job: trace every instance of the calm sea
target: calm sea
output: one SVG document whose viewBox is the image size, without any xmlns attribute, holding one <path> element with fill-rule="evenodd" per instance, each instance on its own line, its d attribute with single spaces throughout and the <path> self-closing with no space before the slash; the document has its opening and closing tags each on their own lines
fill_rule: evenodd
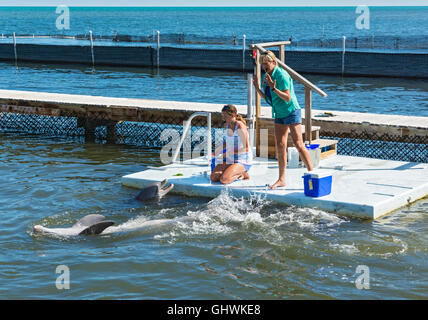
<svg viewBox="0 0 428 320">
<path fill-rule="evenodd" d="M 0 299 L 283 299 L 386 299 L 427 299 L 428 275 L 428 239 L 427 198 L 376 221 L 365 221 L 340 217 L 321 210 L 280 205 L 261 199 L 245 200 L 224 194 L 214 199 L 168 195 L 160 201 L 142 203 L 132 200 L 138 190 L 122 187 L 119 179 L 124 175 L 143 170 L 150 165 L 161 165 L 158 151 L 133 147 L 82 143 L 71 140 L 0 134 Z M 100 236 L 61 238 L 34 235 L 31 228 L 37 224 L 52 227 L 70 226 L 86 214 L 102 214 L 120 226 L 112 233 Z M 141 228 L 142 223 L 150 219 L 172 218 L 191 215 L 194 220 L 158 228 Z M 57 290 L 57 266 L 68 266 L 70 273 L 70 289 Z M 355 282 L 361 273 L 357 266 L 368 266 L 370 289 L 358 289 Z"/>
<path fill-rule="evenodd" d="M 397 37 L 428 36 L 427 19 L 428 11 L 428 7 L 369 7 L 369 29 L 357 29 L 356 20 L 361 14 L 356 13 L 356 7 L 285 7 L 273 8 L 269 7 L 209 8 L 194 7 L 188 8 L 101 7 L 70 7 L 70 29 L 61 31 L 56 28 L 56 20 L 61 15 L 56 13 L 56 7 L 0 7 L 0 33 L 10 34 L 14 31 L 18 34 L 37 34 L 41 35 L 62 33 L 71 35 L 88 33 L 91 29 L 95 34 L 112 35 L 116 30 L 119 34 L 138 35 L 152 35 L 154 30 L 158 30 L 163 34 L 173 34 L 182 33 L 186 35 L 195 35 L 221 38 L 246 35 L 250 39 L 267 41 L 280 39 L 287 40 L 291 36 L 297 41 L 305 39 L 333 38 L 371 36 L 393 36 Z"/>
<path fill-rule="evenodd" d="M 50 65 L 18 62 L 18 68 L 12 63 L 0 63 L 0 81 L 2 89 L 49 92 L 73 94 L 164 100 L 247 105 L 247 75 L 240 72 L 231 72 L 208 70 L 179 70 L 143 68 L 117 68 L 97 66 L 94 70 L 92 67 L 75 65 Z M 317 94 L 313 94 L 313 109 L 391 114 L 419 116 L 428 116 L 428 82 L 420 79 L 349 77 L 318 75 L 304 75 L 312 82 L 328 94 L 328 98 L 323 98 Z M 295 90 L 299 102 L 304 106 L 304 87 L 295 82 Z M 262 106 L 270 107 L 262 101 Z"/>
<path fill-rule="evenodd" d="M 132 199 L 138 190 L 121 187 L 120 178 L 124 175 L 160 165 L 159 150 L 120 145 L 85 143 L 76 140 L 0 133 L 0 299 L 321 299 L 428 299 L 428 199 L 422 200 L 376 221 L 365 221 L 341 217 L 317 209 L 278 205 L 262 199 L 242 200 L 225 193 L 214 199 L 168 195 L 160 201 L 138 202 Z M 83 33 L 90 29 L 106 34 L 116 31 L 143 35 L 157 28 L 165 33 L 192 33 L 220 35 L 246 34 L 256 38 L 271 34 L 271 25 L 275 24 L 273 37 L 319 37 L 323 29 L 331 38 L 355 32 L 355 8 L 282 8 L 210 9 L 190 8 L 170 9 L 148 8 L 71 8 L 71 34 Z M 239 73 L 213 71 L 113 68 L 92 68 L 62 65 L 18 64 L 0 63 L 0 88 L 8 89 L 170 100 L 246 104 L 246 79 Z M 428 116 L 428 88 L 426 83 L 418 80 L 354 78 L 312 76 L 307 77 L 330 95 L 326 100 L 314 95 L 314 108 Z M 372 31 L 378 34 L 400 34 L 427 35 L 426 8 L 372 8 Z M 0 32 L 55 33 L 55 8 L 0 8 Z M 92 237 L 58 238 L 34 235 L 31 228 L 37 224 L 52 227 L 69 226 L 86 214 L 103 214 L 119 226 L 114 233 Z M 147 229 L 139 228 L 146 220 L 192 216 L 194 221 Z M 70 272 L 70 289 L 58 290 L 56 267 L 66 265 Z M 370 289 L 358 289 L 355 283 L 360 274 L 359 265 L 370 270 Z M 303 88 L 298 88 L 297 96 L 303 99 Z"/>
</svg>

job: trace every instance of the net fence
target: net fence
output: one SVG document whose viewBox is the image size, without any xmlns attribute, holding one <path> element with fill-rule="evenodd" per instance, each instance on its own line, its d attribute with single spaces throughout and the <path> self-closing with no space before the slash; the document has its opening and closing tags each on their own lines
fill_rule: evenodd
<svg viewBox="0 0 428 320">
<path fill-rule="evenodd" d="M 408 36 L 404 37 L 390 36 L 373 36 L 359 37 L 346 37 L 345 43 L 346 49 L 370 49 L 393 50 L 428 50 L 428 37 L 424 36 Z M 327 39 L 321 38 L 319 39 L 309 39 L 292 41 L 291 47 L 295 47 L 330 48 L 341 49 L 343 45 L 343 38 Z"/>
<path fill-rule="evenodd" d="M 108 143 L 130 145 L 153 149 L 160 149 L 167 147 L 166 151 L 170 157 L 178 145 L 183 134 L 184 123 L 183 119 L 175 116 L 165 117 L 165 115 L 147 114 L 144 121 L 112 121 L 108 116 L 101 113 L 89 118 L 83 118 L 73 112 L 63 113 L 59 116 L 54 116 L 31 114 L 23 114 L 7 112 L 0 112 L 0 134 L 18 134 L 39 135 L 43 137 L 61 137 L 73 138 L 77 141 L 94 142 L 103 144 Z M 183 146 L 180 151 L 180 157 L 188 159 L 190 154 L 195 157 L 207 155 L 207 125 L 205 117 L 195 117 L 184 141 Z M 212 150 L 223 142 L 223 128 L 213 126 L 211 130 L 212 142 Z M 199 150 L 198 154 L 194 153 Z"/>
<path fill-rule="evenodd" d="M 384 35 L 380 36 L 370 35 L 372 36 L 346 37 L 346 48 L 351 49 L 370 49 L 393 50 L 428 50 L 428 36 L 423 35 L 417 36 L 408 35 L 404 36 L 392 36 Z M 232 33 L 221 36 L 213 36 L 196 34 L 176 33 L 160 33 L 160 42 L 164 44 L 189 45 L 219 45 L 242 46 L 244 43 L 244 36 Z M 141 35 L 123 34 L 114 33 L 105 35 L 101 34 L 93 33 L 92 37 L 94 41 L 122 43 L 138 43 L 155 44 L 157 41 L 157 33 L 154 31 L 151 33 Z M 304 39 L 294 38 L 290 35 L 289 39 L 292 43 L 286 47 L 297 48 L 324 48 L 341 49 L 343 44 L 343 38 L 327 38 L 323 36 L 319 38 Z M 56 39 L 90 40 L 90 36 L 87 32 L 86 34 L 51 34 L 47 35 L 25 34 L 16 34 L 16 38 L 20 39 L 24 38 L 43 39 L 51 38 Z M 278 41 L 278 38 L 268 38 L 245 37 L 245 43 L 262 43 Z M 1 38 L 6 39 L 12 39 L 13 34 L 2 34 Z"/>
<path fill-rule="evenodd" d="M 343 155 L 391 160 L 428 163 L 428 136 L 401 136 L 386 134 L 378 134 L 366 131 L 360 132 L 353 131 L 349 133 L 331 132 L 324 132 L 320 137 L 323 139 L 332 139 L 338 141 L 337 148 L 337 153 Z"/>
<path fill-rule="evenodd" d="M 183 119 L 189 118 L 185 116 L 180 118 L 173 114 L 169 116 L 152 114 L 148 115 L 141 121 L 113 121 L 103 114 L 99 114 L 88 119 L 72 113 L 63 113 L 59 116 L 52 116 L 29 114 L 22 114 L 7 112 L 0 112 L 0 134 L 6 133 L 25 134 L 35 134 L 47 137 L 73 137 L 80 140 L 129 145 L 161 149 L 167 146 L 167 151 L 170 156 L 177 146 L 183 133 Z M 354 131 L 350 133 L 332 132 L 321 132 L 321 138 L 338 140 L 337 154 L 344 155 L 403 161 L 428 163 L 428 136 L 395 136 L 387 134 L 378 135 L 371 132 L 360 132 Z M 199 152 L 197 156 L 202 156 L 206 154 L 207 121 L 205 117 L 196 117 L 189 131 L 182 149 L 181 154 L 191 153 L 195 157 L 195 151 Z M 221 121 L 217 117 L 211 129 L 212 141 L 212 150 L 221 144 L 224 132 Z"/>
</svg>

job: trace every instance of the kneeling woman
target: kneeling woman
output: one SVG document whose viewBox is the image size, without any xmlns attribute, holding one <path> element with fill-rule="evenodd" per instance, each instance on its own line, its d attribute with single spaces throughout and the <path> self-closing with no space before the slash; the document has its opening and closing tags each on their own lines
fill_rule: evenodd
<svg viewBox="0 0 428 320">
<path fill-rule="evenodd" d="M 223 119 L 226 123 L 226 133 L 223 140 L 223 145 L 219 147 L 215 150 L 215 158 L 221 154 L 223 155 L 223 163 L 217 164 L 214 169 L 210 177 L 212 182 L 220 182 L 224 184 L 228 184 L 238 179 L 249 179 L 249 175 L 248 172 L 252 164 L 252 151 L 249 142 L 249 136 L 245 121 L 237 112 L 236 106 L 231 105 L 225 105 L 222 110 L 222 115 Z"/>
</svg>

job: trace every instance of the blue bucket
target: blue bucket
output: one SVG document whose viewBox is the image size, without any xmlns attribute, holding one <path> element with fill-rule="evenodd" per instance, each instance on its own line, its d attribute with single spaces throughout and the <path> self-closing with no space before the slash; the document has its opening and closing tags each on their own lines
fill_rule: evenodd
<svg viewBox="0 0 428 320">
<path fill-rule="evenodd" d="M 214 157 L 212 157 L 211 162 L 211 173 L 213 171 L 216 165 L 215 160 L 216 162 L 216 158 Z"/>
<path fill-rule="evenodd" d="M 307 144 L 309 145 L 305 145 L 307 149 L 311 149 L 312 150 L 316 149 L 321 145 L 319 144 Z"/>
</svg>

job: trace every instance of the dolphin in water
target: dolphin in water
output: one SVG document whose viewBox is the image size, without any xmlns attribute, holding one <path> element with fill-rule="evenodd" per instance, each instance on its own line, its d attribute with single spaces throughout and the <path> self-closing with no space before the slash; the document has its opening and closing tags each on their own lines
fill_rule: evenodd
<svg viewBox="0 0 428 320">
<path fill-rule="evenodd" d="M 141 221 L 137 220 L 130 220 L 130 221 L 118 226 L 113 226 L 114 222 L 113 221 L 105 220 L 105 216 L 98 214 L 91 214 L 84 217 L 71 227 L 67 228 L 49 228 L 39 225 L 35 225 L 33 228 L 34 233 L 42 234 L 44 233 L 59 236 L 95 235 L 100 234 L 108 234 L 118 232 L 134 230 L 150 229 L 173 225 L 179 222 L 184 222 L 193 220 L 193 218 L 188 216 L 173 218 L 175 219 L 158 219 Z"/>
<path fill-rule="evenodd" d="M 105 220 L 105 216 L 98 214 L 91 214 L 87 215 L 75 223 L 72 227 L 66 228 L 47 228 L 40 225 L 35 225 L 32 230 L 36 233 L 48 233 L 61 235 L 65 236 L 84 235 L 94 235 L 99 234 L 109 227 L 115 224 L 113 221 Z"/>
<path fill-rule="evenodd" d="M 100 234 L 107 228 L 115 224 L 113 221 L 105 220 L 105 216 L 98 214 L 90 214 L 81 219 L 71 227 L 67 228 L 49 228 L 39 225 L 35 225 L 32 230 L 36 233 L 47 233 L 65 236 L 84 235 L 95 235 Z M 166 187 L 168 181 L 166 179 L 161 182 L 153 183 L 141 189 L 135 198 L 136 199 L 142 201 L 154 198 L 160 198 L 167 194 L 174 187 L 173 183 Z M 144 222 L 141 227 L 149 227 L 169 224 L 176 219 L 161 219 Z"/>
<path fill-rule="evenodd" d="M 165 179 L 161 182 L 156 182 L 149 185 L 141 189 L 140 191 L 135 198 L 136 199 L 140 201 L 143 201 L 148 200 L 154 198 L 160 198 L 167 194 L 169 191 L 173 189 L 174 185 L 175 184 L 169 184 L 171 185 L 167 186 L 166 185 L 168 181 L 169 180 Z"/>
</svg>

